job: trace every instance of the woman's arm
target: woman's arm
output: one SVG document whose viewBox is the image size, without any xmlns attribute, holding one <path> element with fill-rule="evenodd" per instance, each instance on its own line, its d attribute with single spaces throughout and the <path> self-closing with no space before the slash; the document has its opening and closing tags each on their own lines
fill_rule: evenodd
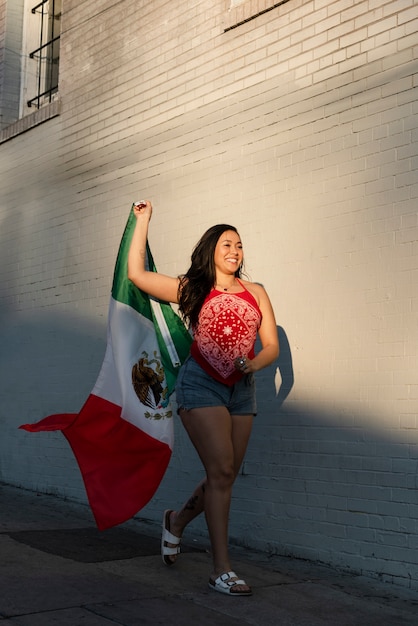
<svg viewBox="0 0 418 626">
<path fill-rule="evenodd" d="M 178 299 L 179 279 L 154 272 L 146 270 L 146 244 L 147 240 L 149 223 L 152 213 L 152 204 L 147 200 L 145 207 L 140 207 L 134 206 L 133 210 L 136 218 L 136 224 L 131 243 L 128 256 L 128 278 L 138 287 L 143 291 L 160 300 L 177 303 Z"/>
<path fill-rule="evenodd" d="M 269 298 L 263 287 L 253 284 L 252 287 L 257 290 L 257 294 L 259 301 L 259 306 L 262 313 L 262 321 L 258 332 L 262 346 L 262 348 L 251 361 L 247 357 L 245 367 L 240 370 L 246 373 L 255 372 L 271 364 L 279 356 L 279 343 L 276 322 L 274 312 Z"/>
</svg>

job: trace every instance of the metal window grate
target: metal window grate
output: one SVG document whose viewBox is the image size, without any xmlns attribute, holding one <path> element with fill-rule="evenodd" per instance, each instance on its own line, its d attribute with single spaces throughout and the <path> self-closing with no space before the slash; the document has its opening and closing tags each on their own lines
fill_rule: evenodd
<svg viewBox="0 0 418 626">
<path fill-rule="evenodd" d="M 61 0 L 43 0 L 31 9 L 33 14 L 39 14 L 40 23 L 39 47 L 29 53 L 29 57 L 35 60 L 37 64 L 36 72 L 37 76 L 37 94 L 27 102 L 28 107 L 36 106 L 38 108 L 45 102 L 51 102 L 54 95 L 58 90 L 60 39 Z"/>
</svg>

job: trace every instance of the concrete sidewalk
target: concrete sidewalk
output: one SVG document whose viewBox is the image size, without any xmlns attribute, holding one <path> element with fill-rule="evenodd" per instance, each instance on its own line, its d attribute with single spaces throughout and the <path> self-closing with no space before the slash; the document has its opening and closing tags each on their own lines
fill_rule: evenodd
<svg viewBox="0 0 418 626">
<path fill-rule="evenodd" d="M 0 484 L 0 626 L 151 626 L 159 625 L 184 626 L 190 621 L 202 626 L 324 626 L 397 626 L 418 624 L 418 593 L 360 577 L 344 575 L 330 568 L 311 565 L 301 561 L 265 555 L 234 548 L 232 552 L 234 569 L 253 586 L 253 597 L 233 598 L 211 591 L 207 584 L 211 568 L 210 554 L 195 541 L 184 541 L 183 551 L 175 567 L 165 567 L 161 561 L 159 528 L 135 521 L 101 533 L 96 530 L 89 509 L 84 506 Z"/>
</svg>

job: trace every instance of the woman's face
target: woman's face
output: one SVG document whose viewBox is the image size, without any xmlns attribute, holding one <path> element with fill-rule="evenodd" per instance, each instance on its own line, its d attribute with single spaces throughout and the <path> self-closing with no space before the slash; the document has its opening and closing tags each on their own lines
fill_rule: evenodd
<svg viewBox="0 0 418 626">
<path fill-rule="evenodd" d="M 235 274 L 239 268 L 243 260 L 243 248 L 239 234 L 234 231 L 226 230 L 219 238 L 215 248 L 214 257 L 215 268 L 219 271 L 228 274 Z"/>
</svg>

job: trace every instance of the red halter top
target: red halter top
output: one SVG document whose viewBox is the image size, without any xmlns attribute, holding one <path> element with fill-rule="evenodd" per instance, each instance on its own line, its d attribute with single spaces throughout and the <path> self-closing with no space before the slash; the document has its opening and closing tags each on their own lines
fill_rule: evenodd
<svg viewBox="0 0 418 626">
<path fill-rule="evenodd" d="M 214 289 L 207 296 L 200 311 L 197 326 L 194 330 L 194 338 L 191 348 L 191 355 L 206 372 L 221 383 L 231 386 L 242 378 L 243 374 L 236 368 L 234 362 L 237 357 L 246 356 L 250 359 L 254 358 L 254 347 L 259 327 L 261 323 L 262 315 L 257 302 L 252 294 L 238 281 L 244 290 L 238 293 L 228 293 Z"/>
</svg>

